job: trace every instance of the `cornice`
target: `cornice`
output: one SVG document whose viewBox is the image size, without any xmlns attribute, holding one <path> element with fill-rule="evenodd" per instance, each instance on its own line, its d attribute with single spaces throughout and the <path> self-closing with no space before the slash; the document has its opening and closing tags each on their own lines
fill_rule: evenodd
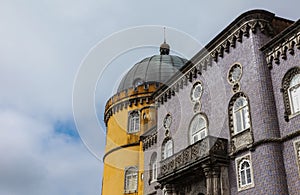
<svg viewBox="0 0 300 195">
<path fill-rule="evenodd" d="M 197 54 L 176 74 L 164 85 L 156 91 L 153 95 L 156 101 L 158 106 L 162 104 L 175 95 L 175 92 L 177 92 L 190 82 L 191 82 L 200 75 L 206 70 L 208 66 L 212 66 L 213 62 L 217 63 L 221 59 L 226 55 L 230 53 L 236 46 L 237 42 L 243 43 L 243 40 L 250 37 L 250 33 L 256 34 L 258 30 L 262 33 L 268 36 L 272 37 L 274 33 L 273 29 L 271 25 L 271 21 L 265 19 L 261 19 L 257 18 L 246 21 L 242 20 L 234 25 L 229 26 L 228 32 L 221 31 L 221 36 L 217 36 L 216 38 Z"/>
<path fill-rule="evenodd" d="M 300 47 L 300 20 L 299 20 L 285 30 L 283 31 L 270 41 L 264 46 L 260 49 L 265 53 L 266 57 L 267 64 L 270 70 L 271 69 L 272 69 L 274 63 L 278 65 L 280 64 L 282 60 L 287 60 L 288 55 L 294 55 L 296 47 L 299 51 Z"/>
<path fill-rule="evenodd" d="M 157 132 L 155 127 L 155 131 L 151 134 L 146 136 L 141 136 L 141 140 L 143 144 L 143 148 L 144 152 L 146 150 L 157 143 Z"/>
<path fill-rule="evenodd" d="M 133 106 L 143 105 L 143 106 L 152 104 L 154 101 L 152 95 L 153 92 L 158 88 L 159 84 L 155 83 L 147 83 L 149 84 L 139 86 L 135 88 L 131 88 L 118 93 L 111 97 L 107 102 L 105 108 L 104 117 L 104 121 L 106 125 L 110 117 L 114 115 L 115 113 L 123 110 Z"/>
</svg>

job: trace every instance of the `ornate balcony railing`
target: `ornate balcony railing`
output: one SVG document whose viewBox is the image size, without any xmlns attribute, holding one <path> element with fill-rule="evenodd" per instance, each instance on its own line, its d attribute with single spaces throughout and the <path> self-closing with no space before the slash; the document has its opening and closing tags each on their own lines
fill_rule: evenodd
<svg viewBox="0 0 300 195">
<path fill-rule="evenodd" d="M 228 142 L 227 139 L 219 138 L 211 136 L 207 136 L 207 137 L 191 145 L 170 157 L 161 161 L 160 164 L 160 173 L 157 180 L 163 180 L 170 176 L 174 177 L 174 174 L 179 173 L 183 170 L 185 170 L 193 166 L 198 165 L 207 161 L 211 160 L 227 161 L 228 158 L 227 153 L 227 146 Z"/>
</svg>

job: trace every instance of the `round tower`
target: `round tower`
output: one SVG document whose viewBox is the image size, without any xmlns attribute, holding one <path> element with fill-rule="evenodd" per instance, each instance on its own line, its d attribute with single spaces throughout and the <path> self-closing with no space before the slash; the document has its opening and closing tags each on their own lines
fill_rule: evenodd
<svg viewBox="0 0 300 195">
<path fill-rule="evenodd" d="M 140 140 L 140 136 L 149 130 L 156 127 L 156 111 L 152 95 L 155 91 L 180 69 L 188 60 L 174 55 L 169 55 L 170 47 L 165 41 L 160 47 L 160 55 L 153 55 L 142 60 L 133 66 L 122 79 L 120 83 L 116 94 L 109 99 L 106 104 L 104 118 L 106 126 L 106 143 L 105 154 L 103 158 L 104 164 L 102 191 L 102 195 L 117 195 L 128 194 L 143 195 L 143 170 L 144 164 L 142 143 Z"/>
</svg>

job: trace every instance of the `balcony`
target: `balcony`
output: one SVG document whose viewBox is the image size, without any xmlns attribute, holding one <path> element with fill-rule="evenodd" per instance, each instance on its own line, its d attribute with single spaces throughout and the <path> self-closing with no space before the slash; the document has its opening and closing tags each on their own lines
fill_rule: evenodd
<svg viewBox="0 0 300 195">
<path fill-rule="evenodd" d="M 207 137 L 191 145 L 170 157 L 161 161 L 160 164 L 160 173 L 158 177 L 158 182 L 163 183 L 168 183 L 184 175 L 191 173 L 193 174 L 197 169 L 201 170 L 204 165 L 209 165 L 217 163 L 226 164 L 228 163 L 227 146 L 228 142 L 227 139 L 219 138 L 211 136 L 207 136 Z"/>
</svg>

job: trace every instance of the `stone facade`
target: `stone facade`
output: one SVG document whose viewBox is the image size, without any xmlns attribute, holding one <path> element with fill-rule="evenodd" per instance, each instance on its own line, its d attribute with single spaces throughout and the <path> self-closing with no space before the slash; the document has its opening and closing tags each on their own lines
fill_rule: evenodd
<svg viewBox="0 0 300 195">
<path fill-rule="evenodd" d="M 300 193 L 300 114 L 289 114 L 284 98 L 282 83 L 286 73 L 292 68 L 299 67 L 300 53 L 300 24 L 276 16 L 270 12 L 259 10 L 255 10 L 244 13 L 234 21 L 200 51 L 181 70 L 181 74 L 176 74 L 163 86 L 158 89 L 152 96 L 155 101 L 157 112 L 157 126 L 141 136 L 144 148 L 144 194 L 193 195 L 204 194 L 208 195 L 231 194 L 274 194 L 278 195 L 295 194 Z M 198 112 L 207 119 L 206 127 L 207 133 L 206 137 L 191 143 L 191 120 Z M 149 165 L 153 153 L 157 153 L 158 175 L 157 180 L 151 180 L 150 175 L 153 168 Z M 202 86 L 201 97 L 195 101 L 190 98 L 194 83 L 201 81 Z M 242 121 L 244 129 L 240 131 L 235 130 L 238 121 L 236 112 L 246 113 L 246 121 Z M 229 70 L 236 64 L 242 67 L 237 81 L 229 77 L 233 74 Z M 162 155 L 166 149 L 164 143 L 172 139 L 172 155 L 166 158 Z M 235 101 L 242 96 L 247 103 L 237 111 L 235 107 Z M 171 115 L 172 120 L 169 127 L 164 126 L 164 119 L 167 114 Z"/>
</svg>

